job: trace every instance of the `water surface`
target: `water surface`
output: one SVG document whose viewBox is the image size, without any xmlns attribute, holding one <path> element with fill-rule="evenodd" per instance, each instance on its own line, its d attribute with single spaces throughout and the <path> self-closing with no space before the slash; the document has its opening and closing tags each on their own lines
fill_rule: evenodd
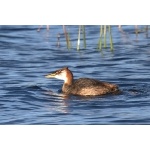
<svg viewBox="0 0 150 150">
<path fill-rule="evenodd" d="M 134 26 L 123 26 L 125 34 L 119 32 L 116 26 L 112 27 L 113 40 L 114 44 L 114 50 L 112 53 L 109 48 L 103 49 L 101 53 L 97 48 L 99 33 L 99 26 L 86 26 L 87 48 L 84 49 L 81 42 L 81 47 L 80 52 L 76 50 L 78 26 L 69 26 L 68 30 L 69 30 L 73 48 L 69 50 L 66 47 L 66 42 L 63 33 L 62 26 L 51 26 L 48 32 L 44 27 L 39 33 L 37 30 L 38 26 L 0 26 L 0 108 L 0 124 L 150 124 L 150 80 L 149 75 L 150 53 L 150 37 L 144 32 L 139 33 L 136 37 L 134 30 Z M 117 95 L 98 96 L 94 97 L 68 96 L 63 95 L 60 91 L 63 81 L 55 79 L 47 79 L 43 76 L 50 72 L 63 67 L 67 65 L 74 74 L 75 78 L 84 77 L 94 78 L 99 80 L 111 82 L 119 85 L 122 93 Z M 57 34 L 60 33 L 60 47 L 57 47 Z M 138 28 L 143 28 L 142 26 Z"/>
</svg>

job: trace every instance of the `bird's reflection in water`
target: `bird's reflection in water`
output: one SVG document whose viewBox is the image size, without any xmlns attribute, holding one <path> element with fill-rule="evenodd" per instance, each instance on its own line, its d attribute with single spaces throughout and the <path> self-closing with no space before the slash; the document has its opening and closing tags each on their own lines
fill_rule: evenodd
<svg viewBox="0 0 150 150">
<path fill-rule="evenodd" d="M 49 90 L 45 92 L 44 92 L 47 96 L 47 100 L 52 101 L 53 103 L 53 105 L 49 105 L 50 107 L 48 108 L 52 111 L 53 109 L 53 111 L 57 111 L 63 113 L 67 113 L 65 114 L 69 113 L 69 100 L 70 96 L 64 94 L 59 92 L 60 93 L 56 93 L 50 90 Z"/>
</svg>

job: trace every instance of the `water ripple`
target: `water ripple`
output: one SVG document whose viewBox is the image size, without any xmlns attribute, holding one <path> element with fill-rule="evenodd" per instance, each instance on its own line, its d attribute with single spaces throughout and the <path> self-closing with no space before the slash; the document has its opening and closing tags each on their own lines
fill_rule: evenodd
<svg viewBox="0 0 150 150">
<path fill-rule="evenodd" d="M 43 29 L 39 32 L 35 31 L 39 26 L 0 26 L 0 47 L 1 45 L 0 54 L 1 52 L 0 61 L 0 113 L 0 124 L 150 124 L 150 120 L 149 116 L 150 112 L 149 105 L 150 90 L 149 69 L 150 56 L 149 47 L 149 39 L 143 38 L 144 33 L 142 32 L 138 35 L 138 39 L 135 38 L 134 31 L 126 27 L 125 30 L 129 34 L 123 35 L 118 31 L 117 27 L 113 26 L 114 53 L 107 48 L 101 52 L 96 49 L 99 35 L 99 26 L 95 26 L 95 30 L 92 26 L 86 26 L 87 34 L 87 49 L 85 49 L 81 46 L 80 51 L 76 51 L 77 34 L 73 34 L 79 30 L 76 26 L 69 26 L 70 36 L 74 48 L 67 50 L 65 38 L 62 30 L 59 30 L 59 26 L 52 26 L 50 33 Z M 116 95 L 99 96 L 93 97 L 71 96 L 67 96 L 60 92 L 63 82 L 55 79 L 48 80 L 44 78 L 44 75 L 48 73 L 65 66 L 68 66 L 73 72 L 75 78 L 84 77 L 94 78 L 118 84 L 122 92 Z M 60 48 L 56 47 L 57 39 L 57 34 L 60 31 Z"/>
</svg>

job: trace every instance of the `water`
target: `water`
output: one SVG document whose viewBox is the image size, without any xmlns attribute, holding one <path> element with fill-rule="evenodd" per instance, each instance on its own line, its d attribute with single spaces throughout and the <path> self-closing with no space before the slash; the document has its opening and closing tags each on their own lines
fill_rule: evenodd
<svg viewBox="0 0 150 150">
<path fill-rule="evenodd" d="M 0 108 L 0 124 L 150 124 L 150 78 L 149 74 L 150 54 L 150 37 L 143 32 L 140 32 L 137 37 L 134 32 L 134 26 L 125 26 L 123 27 L 126 34 L 119 32 L 116 26 L 112 27 L 113 40 L 114 44 L 114 52 L 111 52 L 109 48 L 105 49 L 101 52 L 96 49 L 99 35 L 99 26 L 86 26 L 87 44 L 87 48 L 84 50 L 81 42 L 81 51 L 76 50 L 78 28 L 74 26 L 68 28 L 72 42 L 72 50 L 67 50 L 64 36 L 62 26 L 51 26 L 50 31 L 46 31 L 45 26 L 38 32 L 36 31 L 39 26 L 0 26 Z M 67 66 L 73 71 L 75 78 L 84 77 L 89 77 L 118 84 L 123 93 L 116 95 L 112 95 L 92 97 L 68 96 L 64 96 L 60 91 L 63 82 L 55 79 L 47 79 L 43 76 L 50 72 L 63 67 Z M 60 33 L 60 48 L 57 47 L 57 34 Z"/>
</svg>

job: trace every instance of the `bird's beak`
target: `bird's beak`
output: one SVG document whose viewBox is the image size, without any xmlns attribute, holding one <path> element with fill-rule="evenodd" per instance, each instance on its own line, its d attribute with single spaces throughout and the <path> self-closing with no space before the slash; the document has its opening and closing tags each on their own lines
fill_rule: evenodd
<svg viewBox="0 0 150 150">
<path fill-rule="evenodd" d="M 47 78 L 54 78 L 55 77 L 55 73 L 51 73 L 44 76 Z"/>
</svg>

